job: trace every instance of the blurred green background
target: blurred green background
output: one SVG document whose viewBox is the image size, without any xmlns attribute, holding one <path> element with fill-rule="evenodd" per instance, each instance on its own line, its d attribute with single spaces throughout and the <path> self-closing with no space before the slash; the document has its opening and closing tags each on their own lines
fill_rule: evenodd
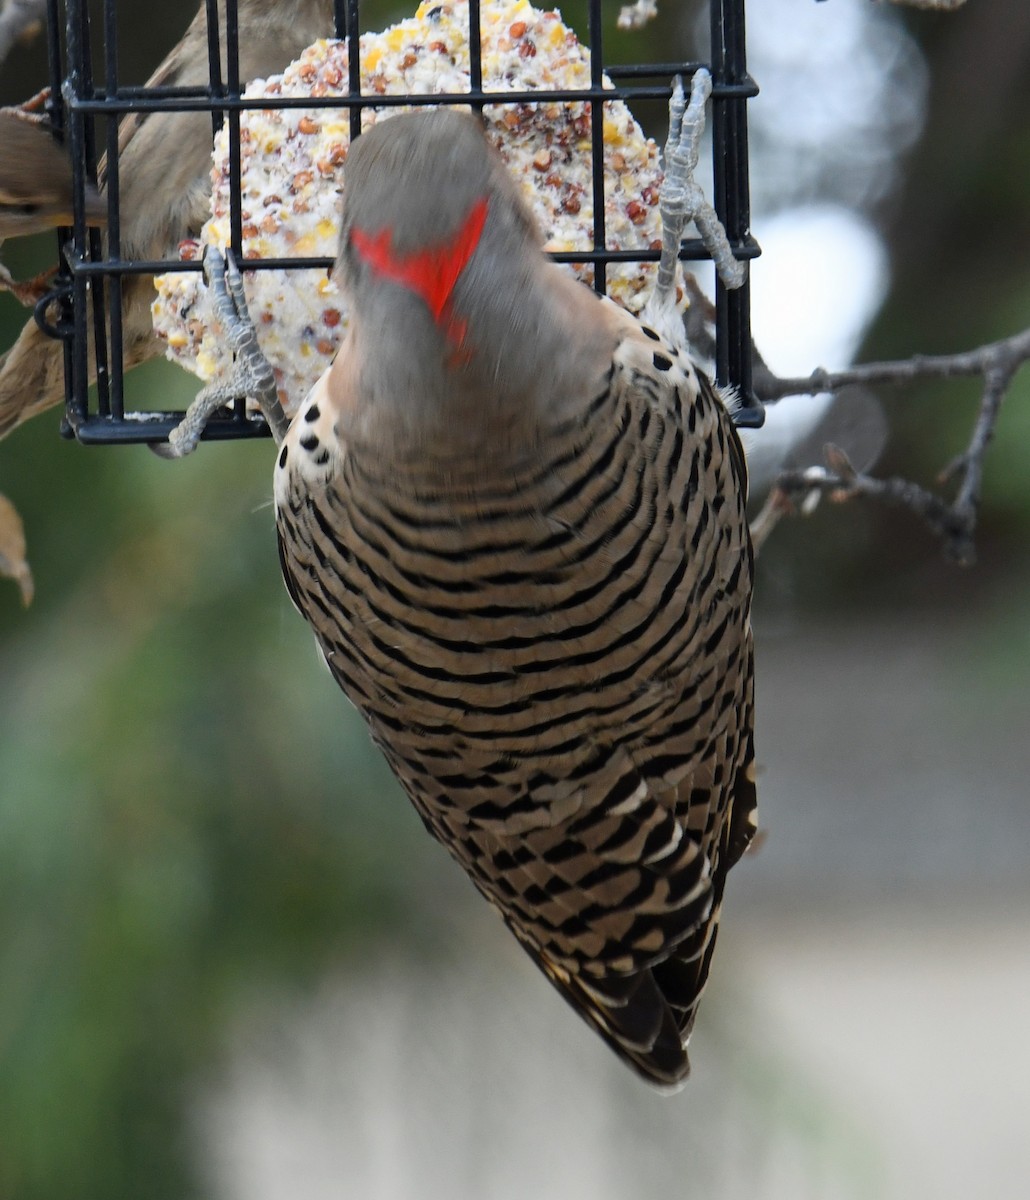
<svg viewBox="0 0 1030 1200">
<path fill-rule="evenodd" d="M 580 1033 L 548 992 L 538 1010 L 559 1032 L 545 1034 L 504 991 L 537 986 L 499 928 L 472 892 L 428 840 L 355 716 L 319 663 L 308 631 L 289 605 L 279 575 L 270 502 L 271 444 L 206 445 L 185 463 L 162 463 L 142 447 L 86 449 L 58 438 L 58 415 L 45 414 L 0 444 L 0 488 L 23 513 L 36 583 L 36 603 L 23 611 L 14 584 L 0 584 L 0 1198 L 101 1200 L 260 1193 L 224 1182 L 197 1132 L 199 1099 L 231 1081 L 240 1016 L 271 995 L 280 1013 L 305 1012 L 334 977 L 354 983 L 391 946 L 415 987 L 403 1023 L 438 1009 L 433 1031 L 476 1020 L 440 1000 L 439 971 L 455 978 L 476 955 L 500 993 L 485 998 L 505 1036 L 553 1046 L 555 1063 Z M 1025 779 L 1030 629 L 1026 620 L 1030 371 L 1017 377 L 988 458 L 978 566 L 965 572 L 945 564 L 929 535 L 904 513 L 831 505 L 780 528 L 761 557 L 756 615 L 760 671 L 759 737 L 770 847 L 731 884 L 728 923 L 784 914 L 778 937 L 820 908 L 969 902 L 1007 911 L 1026 902 Z M 889 294 L 861 350 L 864 358 L 957 350 L 1016 331 L 1030 316 L 1030 27 L 1023 0 L 983 0 L 952 16 L 877 11 L 875 19 L 905 25 L 930 71 L 923 131 L 882 196 L 855 202 L 886 240 L 892 272 Z M 713 1112 L 756 1131 L 739 1194 L 773 1194 L 773 1130 L 785 1127 L 810 1150 L 790 1169 L 814 1194 L 881 1195 L 889 1194 L 847 1100 L 837 1110 L 779 1046 L 741 1048 L 758 1002 L 746 952 L 729 947 L 698 1035 L 716 1049 L 709 1074 L 675 1101 L 656 1101 L 631 1080 L 594 1124 L 645 1147 L 657 1127 L 694 1156 L 689 1193 L 737 1195 L 724 1162 L 739 1152 L 731 1136 L 701 1149 L 665 1107 L 682 1103 L 702 1132 Z M 489 1056 L 502 1039 L 494 1030 L 472 1057 L 455 1050 L 411 1066 L 466 1097 L 458 1132 L 438 1114 L 439 1136 L 461 1163 L 436 1181 L 450 1195 L 507 1195 L 473 1153 L 486 1113 L 510 1132 L 520 1111 Z M 966 442 L 978 389 L 962 382 L 884 396 L 892 431 L 881 469 L 929 480 Z M 141 83 L 186 24 L 193 3 L 123 5 L 122 72 Z M 609 3 L 611 58 L 663 60 L 695 56 L 693 6 L 666 1 L 659 21 L 620 42 Z M 415 1173 L 328 1182 L 279 1194 L 425 1196 Z M 194 380 L 158 362 L 132 375 L 130 396 L 186 406 Z M 2 100 L 16 102 L 42 85 L 46 65 L 37 43 L 2 66 Z M 581 1175 L 564 1180 L 559 1151 L 527 1195 L 607 1195 Z M 53 261 L 51 237 L 4 246 L 4 259 L 19 278 Z M 668 1185 L 667 1145 L 629 1185 L 630 1195 Z M 12 342 L 26 314 L 0 295 L 0 345 Z M 282 1015 L 258 1021 L 257 1043 L 293 1045 Z M 870 5 L 834 0 L 817 8 L 828 30 Z M 381 1097 L 387 1125 L 412 1083 L 402 1069 Z M 371 2 L 362 7 L 368 29 L 409 10 Z M 563 1112 L 576 1111 L 585 1096 L 564 1073 Z M 959 755 L 967 773 L 938 769 L 937 751 Z M 434 1141 L 432 1089 L 418 1136 Z M 372 983 L 362 1013 L 393 1002 Z M 865 97 L 871 110 L 893 103 L 888 86 Z M 606 1052 L 584 1040 L 583 1061 Z"/>
</svg>

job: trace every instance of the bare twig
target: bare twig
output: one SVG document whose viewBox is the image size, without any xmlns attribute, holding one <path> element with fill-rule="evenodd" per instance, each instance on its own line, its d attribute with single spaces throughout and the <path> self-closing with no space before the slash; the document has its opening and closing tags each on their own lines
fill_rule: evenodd
<svg viewBox="0 0 1030 1200">
<path fill-rule="evenodd" d="M 865 496 L 908 509 L 923 520 L 935 534 L 943 540 L 949 557 L 964 565 L 971 563 L 975 556 L 972 537 L 975 523 L 975 512 L 965 517 L 957 511 L 957 507 L 913 481 L 897 477 L 882 479 L 854 470 L 847 458 L 837 447 L 828 444 L 826 453 L 829 469 L 814 467 L 799 471 L 787 471 L 778 479 L 774 494 L 778 503 L 787 505 L 793 495 L 827 494 L 836 501 L 843 501 L 856 496 Z"/>
<path fill-rule="evenodd" d="M 14 45 L 20 41 L 27 40 L 34 36 L 41 28 L 45 20 L 46 0 L 8 0 L 0 13 L 0 64 L 4 61 Z"/>
<path fill-rule="evenodd" d="M 854 384 L 910 382 L 922 378 L 983 377 L 984 388 L 970 441 L 964 452 L 945 468 L 938 480 L 943 485 L 959 476 L 959 488 L 951 501 L 912 481 L 900 478 L 879 479 L 855 469 L 841 450 L 826 446 L 827 469 L 819 467 L 782 473 L 757 522 L 759 542 L 764 540 L 794 499 L 826 493 L 839 500 L 862 496 L 905 507 L 922 519 L 943 542 L 947 556 L 964 565 L 975 559 L 974 537 L 982 488 L 984 455 L 992 438 L 1003 401 L 1017 372 L 1030 358 L 1030 329 L 968 352 L 941 356 L 914 356 L 908 360 L 863 364 L 836 373 L 818 369 L 807 378 L 785 379 L 763 374 L 760 397 L 767 402 L 787 395 L 829 392 Z"/>
<path fill-rule="evenodd" d="M 820 367 L 807 377 L 781 378 L 770 374 L 764 380 L 759 394 L 764 401 L 770 402 L 788 395 L 815 394 L 834 391 L 858 383 L 903 383 L 922 378 L 954 378 L 979 375 L 985 377 L 993 370 L 1009 370 L 1012 374 L 1030 358 L 1030 328 L 1009 337 L 963 353 L 936 356 L 916 355 L 904 360 L 863 364 L 833 373 Z"/>
</svg>

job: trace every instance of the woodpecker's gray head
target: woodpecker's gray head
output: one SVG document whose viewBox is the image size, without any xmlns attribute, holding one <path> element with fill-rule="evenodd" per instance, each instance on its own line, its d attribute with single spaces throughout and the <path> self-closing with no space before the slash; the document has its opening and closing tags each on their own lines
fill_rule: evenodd
<svg viewBox="0 0 1030 1200">
<path fill-rule="evenodd" d="M 382 119 L 355 143 L 347 160 L 338 269 L 355 302 L 355 310 L 380 319 L 402 315 L 416 332 L 429 318 L 451 351 L 460 353 L 470 321 L 485 327 L 479 340 L 490 342 L 491 312 L 510 325 L 514 301 L 522 292 L 526 277 L 544 263 L 539 236 L 510 176 L 474 117 L 453 110 L 440 109 Z"/>
<path fill-rule="evenodd" d="M 594 394 L 609 366 L 614 337 L 595 297 L 545 257 L 535 223 L 512 177 L 475 118 L 453 110 L 437 109 L 383 119 L 354 143 L 345 167 L 342 228 L 337 270 L 346 293 L 351 322 L 347 353 L 338 357 L 336 371 L 354 375 L 352 392 L 365 412 L 377 412 L 382 434 L 395 442 L 406 430 L 419 446 L 434 438 L 450 447 L 532 443 L 542 428 L 586 392 Z"/>
</svg>

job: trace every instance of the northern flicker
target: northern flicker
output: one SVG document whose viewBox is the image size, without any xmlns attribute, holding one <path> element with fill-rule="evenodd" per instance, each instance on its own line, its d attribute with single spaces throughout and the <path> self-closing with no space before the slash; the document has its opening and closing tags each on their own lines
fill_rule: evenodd
<svg viewBox="0 0 1030 1200">
<path fill-rule="evenodd" d="M 444 844 L 561 994 L 634 1069 L 657 1085 L 676 1085 L 688 1072 L 686 1046 L 711 960 L 727 870 L 742 856 L 755 827 L 751 632 L 752 557 L 745 514 L 746 474 L 740 443 L 725 405 L 687 356 L 678 314 L 660 331 L 594 294 L 548 261 L 521 197 L 472 116 L 438 110 L 384 119 L 356 142 L 347 161 L 338 269 L 353 315 L 346 341 L 299 411 L 280 449 L 274 481 L 280 556 L 290 596 L 311 625 L 332 674 L 359 711 L 430 832 Z"/>
</svg>

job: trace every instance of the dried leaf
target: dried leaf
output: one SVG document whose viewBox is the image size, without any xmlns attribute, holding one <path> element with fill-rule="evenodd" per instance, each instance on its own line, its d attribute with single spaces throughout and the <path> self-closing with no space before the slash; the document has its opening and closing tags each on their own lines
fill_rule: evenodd
<svg viewBox="0 0 1030 1200">
<path fill-rule="evenodd" d="M 26 544 L 22 520 L 14 506 L 6 497 L 0 494 L 0 575 L 13 579 L 17 582 L 21 591 L 23 603 L 27 606 L 31 603 L 34 593 L 34 582 L 26 557 Z"/>
</svg>

